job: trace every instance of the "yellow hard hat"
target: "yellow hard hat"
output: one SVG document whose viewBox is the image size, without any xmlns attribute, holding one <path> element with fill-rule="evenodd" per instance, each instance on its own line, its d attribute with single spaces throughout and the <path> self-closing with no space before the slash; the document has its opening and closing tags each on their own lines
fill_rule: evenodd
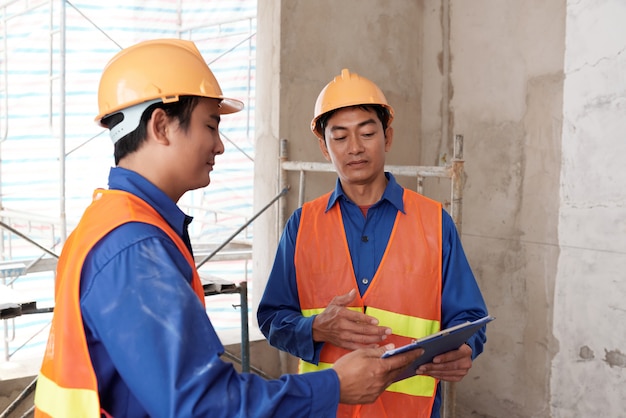
<svg viewBox="0 0 626 418">
<path fill-rule="evenodd" d="M 323 132 L 318 132 L 317 127 L 317 123 L 320 117 L 326 113 L 340 108 L 358 105 L 379 105 L 384 107 L 389 112 L 388 127 L 391 123 L 394 116 L 393 108 L 389 105 L 383 93 L 378 86 L 368 79 L 362 77 L 355 73 L 350 73 L 349 69 L 342 69 L 341 74 L 328 83 L 320 93 L 316 101 L 314 111 L 314 117 L 311 122 L 311 129 L 313 133 L 321 139 L 325 139 Z"/>
<path fill-rule="evenodd" d="M 131 108 L 135 109 L 134 113 L 138 113 L 137 106 L 142 112 L 150 103 L 161 102 L 166 103 L 178 101 L 180 96 L 196 96 L 220 99 L 220 113 L 225 114 L 237 112 L 243 109 L 243 103 L 238 100 L 224 97 L 218 82 L 193 42 L 179 39 L 157 39 L 141 42 L 125 49 L 115 55 L 106 66 L 101 77 L 98 92 L 99 115 L 95 119 L 102 127 L 102 119 L 106 116 Z"/>
</svg>

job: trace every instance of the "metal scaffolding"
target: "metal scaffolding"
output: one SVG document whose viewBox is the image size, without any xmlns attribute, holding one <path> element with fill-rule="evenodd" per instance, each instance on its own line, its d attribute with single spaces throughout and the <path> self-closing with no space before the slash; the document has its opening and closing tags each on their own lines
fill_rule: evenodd
<svg viewBox="0 0 626 418">
<path fill-rule="evenodd" d="M 70 37 L 79 28 L 81 37 L 99 36 L 103 40 L 85 47 L 85 54 L 100 53 L 108 58 L 122 46 L 109 31 L 117 22 L 107 22 L 110 26 L 103 28 L 88 16 L 96 14 L 92 9 L 105 6 L 66 0 L 8 0 L 0 3 L 0 159 L 0 173 L 0 284 L 11 290 L 34 275 L 47 274 L 45 285 L 35 285 L 38 292 L 46 294 L 43 306 L 53 304 L 53 282 L 57 258 L 55 251 L 59 251 L 78 219 L 67 215 L 68 193 L 68 172 L 66 163 L 69 155 L 97 139 L 105 132 L 89 119 L 88 133 L 80 132 L 80 142 L 67 135 L 71 130 L 65 120 L 69 117 L 85 119 L 83 115 L 76 116 L 65 109 L 76 105 L 79 100 L 67 101 L 69 94 L 80 95 L 74 91 L 68 91 L 68 74 L 75 78 L 77 71 L 66 62 L 72 56 L 71 65 L 86 59 L 75 55 L 76 45 L 84 40 Z M 193 18 L 188 24 L 183 17 L 185 0 L 173 2 L 163 2 L 166 7 L 173 7 L 176 15 L 171 29 L 162 29 L 163 37 L 176 37 L 193 40 L 208 59 L 212 69 L 233 72 L 233 62 L 238 65 L 236 87 L 240 87 L 242 74 L 248 80 L 238 94 L 247 103 L 253 103 L 255 59 L 256 13 L 243 13 L 237 10 L 236 18 L 196 22 Z M 223 235 L 243 223 L 249 225 L 248 216 L 225 211 L 208 204 L 201 190 L 193 200 L 181 202 L 181 206 L 195 217 L 197 231 L 192 237 L 196 261 L 225 263 L 243 263 L 243 281 L 227 285 L 219 277 L 203 275 L 206 296 L 228 293 L 239 293 L 242 325 L 242 338 L 247 339 L 247 296 L 248 264 L 252 257 L 249 231 L 243 228 L 220 244 Z M 24 205 L 15 208 L 8 200 L 3 176 L 9 155 L 5 149 L 14 142 L 15 132 L 34 132 L 33 122 L 15 113 L 11 101 L 37 100 L 37 106 L 25 105 L 29 109 L 42 109 L 47 150 L 55 153 L 49 166 L 56 167 L 58 181 L 52 187 L 49 199 L 59 204 L 58 208 L 49 204 L 37 210 L 24 210 Z M 15 342 L 16 318 L 25 314 L 50 312 L 51 308 L 35 308 L 32 299 L 2 310 L 2 357 L 6 363 L 23 348 L 23 344 L 12 351 L 8 343 Z M 37 95 L 20 94 L 12 77 L 24 77 L 24 73 L 16 67 L 16 60 L 25 57 L 27 48 L 34 49 L 41 58 L 32 69 L 43 81 Z M 246 139 L 253 135 L 254 105 L 246 105 L 246 110 L 237 120 Z M 251 164 L 250 152 L 221 131 L 222 138 L 233 145 L 229 151 L 242 155 Z M 144 16 L 128 5 L 129 10 L 138 15 L 144 35 L 127 36 L 126 42 L 135 42 L 137 37 L 155 37 L 154 33 L 145 28 Z M 37 33 L 33 48 L 18 37 L 16 27 L 25 33 Z M 248 369 L 247 344 L 242 344 L 243 368 Z M 221 224 L 219 231 L 209 237 L 211 225 Z M 33 19 L 37 21 L 36 27 L 27 27 Z M 159 13 L 163 8 L 155 7 L 153 13 Z M 74 51 L 68 51 L 68 43 L 73 45 Z M 33 333 L 39 334 L 43 330 L 39 327 Z M 26 186 L 18 192 L 27 193 Z M 202 8 L 209 8 L 205 1 Z"/>
</svg>

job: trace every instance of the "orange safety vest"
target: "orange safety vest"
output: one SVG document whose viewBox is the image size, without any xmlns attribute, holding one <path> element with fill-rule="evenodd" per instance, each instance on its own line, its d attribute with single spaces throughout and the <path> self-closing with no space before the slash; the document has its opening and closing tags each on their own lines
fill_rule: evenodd
<svg viewBox="0 0 626 418">
<path fill-rule="evenodd" d="M 440 330 L 441 323 L 442 215 L 441 204 L 406 189 L 403 195 L 405 213 L 398 211 L 387 247 L 376 273 L 364 295 L 355 299 L 349 308 L 363 312 L 378 319 L 380 326 L 390 327 L 394 333 L 383 342 L 398 346 Z M 334 296 L 344 294 L 355 288 L 359 296 L 339 205 L 335 205 L 325 213 L 330 193 L 303 205 L 294 256 L 299 299 L 303 316 L 309 316 L 321 313 Z M 373 404 L 355 405 L 340 404 L 337 416 L 343 418 L 366 417 L 387 418 L 408 417 L 430 417 L 438 382 L 430 376 L 416 376 L 392 384 Z M 349 351 L 325 342 L 321 352 L 318 366 L 300 360 L 300 373 L 329 368 L 339 358 Z"/>
<path fill-rule="evenodd" d="M 155 225 L 164 231 L 173 241 L 192 267 L 193 274 L 192 288 L 204 306 L 204 292 L 192 256 L 182 240 L 153 208 L 139 197 L 123 191 L 98 189 L 94 192 L 93 201 L 86 210 L 79 224 L 67 240 L 58 262 L 55 290 L 55 307 L 48 341 L 40 373 L 38 377 L 35 398 L 35 417 L 62 417 L 79 416 L 85 418 L 100 418 L 102 414 L 109 416 L 100 406 L 96 376 L 90 358 L 80 310 L 79 299 L 81 273 L 84 261 L 90 250 L 107 234 L 122 224 L 130 222 L 140 222 Z"/>
</svg>

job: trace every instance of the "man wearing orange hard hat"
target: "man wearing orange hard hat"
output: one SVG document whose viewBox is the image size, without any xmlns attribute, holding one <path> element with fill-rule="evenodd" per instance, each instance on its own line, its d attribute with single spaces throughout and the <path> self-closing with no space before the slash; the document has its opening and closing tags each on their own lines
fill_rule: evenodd
<svg viewBox="0 0 626 418">
<path fill-rule="evenodd" d="M 334 190 L 305 204 L 294 212 L 286 224 L 257 315 L 261 330 L 272 345 L 300 358 L 300 372 L 312 372 L 330 367 L 353 350 L 390 343 L 402 345 L 449 327 L 486 316 L 487 310 L 481 293 L 466 258 L 453 221 L 441 204 L 400 186 L 391 173 L 385 171 L 385 156 L 392 146 L 394 112 L 380 88 L 367 78 L 344 69 L 320 93 L 315 104 L 311 129 L 325 158 L 333 164 L 338 177 Z M 440 396 L 439 380 L 457 382 L 467 374 L 474 358 L 482 352 L 486 338 L 484 327 L 458 349 L 437 356 L 432 363 L 420 366 L 415 376 L 393 383 L 372 405 L 340 405 L 337 416 L 344 418 L 369 417 L 439 417 Z"/>
<path fill-rule="evenodd" d="M 237 373 L 232 364 L 219 359 L 225 351 L 205 311 L 203 288 L 198 275 L 187 229 L 192 219 L 176 205 L 184 192 L 207 186 L 218 157 L 225 151 L 218 131 L 222 116 L 243 109 L 241 101 L 224 97 L 218 83 L 193 42 L 174 39 L 161 39 L 138 43 L 117 53 L 103 70 L 98 93 L 99 113 L 95 121 L 109 129 L 114 146 L 115 167 L 110 170 L 108 189 L 97 189 L 81 220 L 65 244 L 58 263 L 54 315 L 35 394 L 36 417 L 291 417 L 334 417 L 340 401 L 350 403 L 371 402 L 416 355 L 390 361 L 379 359 L 385 348 L 361 350 L 337 363 L 333 369 L 305 376 L 285 376 L 271 382 L 254 375 Z M 365 373 L 371 376 L 371 386 L 361 387 L 357 384 Z"/>
</svg>

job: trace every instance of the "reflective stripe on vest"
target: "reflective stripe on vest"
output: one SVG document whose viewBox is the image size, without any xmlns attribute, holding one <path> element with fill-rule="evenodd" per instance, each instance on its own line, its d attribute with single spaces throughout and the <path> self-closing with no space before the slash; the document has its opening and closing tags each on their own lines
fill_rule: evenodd
<svg viewBox="0 0 626 418">
<path fill-rule="evenodd" d="M 394 334 L 410 338 L 412 340 L 437 332 L 440 327 L 439 322 L 417 318 L 380 309 L 368 307 L 367 314 L 376 318 L 379 320 L 379 326 L 384 326 L 392 328 Z M 390 385 L 387 389 L 389 391 L 409 394 L 415 396 L 430 396 L 433 392 L 436 380 L 428 376 L 416 376 Z M 305 373 L 327 369 L 332 367 L 332 363 L 319 362 L 318 365 L 300 360 L 299 365 L 299 373 Z M 305 316 L 321 313 L 324 309 L 312 309 L 302 314 Z M 350 310 L 360 310 L 351 306 Z"/>
<path fill-rule="evenodd" d="M 75 416 L 76 411 L 100 411 L 100 406 L 97 392 L 90 389 L 79 389 L 63 388 L 40 373 L 37 380 L 37 389 L 35 402 L 40 410 L 49 412 L 48 416 L 65 417 Z M 100 417 L 100 412 L 93 416 Z"/>
<path fill-rule="evenodd" d="M 441 204 L 405 189 L 403 197 L 405 213 L 398 212 L 387 247 L 377 271 L 364 295 L 359 297 L 339 204 L 326 211 L 330 193 L 303 205 L 294 258 L 298 291 L 302 313 L 307 316 L 320 313 L 335 296 L 357 289 L 357 296 L 349 308 L 363 311 L 379 320 L 380 325 L 390 327 L 394 333 L 384 341 L 398 346 L 440 330 L 441 292 Z M 364 405 L 351 411 L 360 411 L 361 416 L 373 416 L 378 413 L 394 417 L 409 416 L 430 416 L 437 380 L 427 376 L 416 376 L 393 384 L 379 398 L 376 406 Z M 331 367 L 334 362 L 348 351 L 325 342 L 320 355 L 320 366 L 302 362 L 299 369 L 303 372 Z M 340 416 L 351 416 L 346 405 L 340 405 Z"/>
<path fill-rule="evenodd" d="M 97 381 L 89 355 L 79 303 L 80 279 L 83 263 L 91 248 L 113 229 L 127 222 L 140 222 L 155 225 L 168 235 L 176 245 L 192 268 L 193 276 L 191 286 L 204 306 L 204 292 L 191 254 L 182 240 L 153 208 L 141 199 L 127 192 L 112 190 L 96 190 L 91 204 L 85 212 L 79 224 L 67 240 L 57 266 L 57 276 L 55 288 L 55 307 L 48 341 L 35 393 L 35 416 L 40 417 L 59 417 L 78 416 L 88 418 L 100 418 L 105 411 L 101 411 L 97 389 Z"/>
<path fill-rule="evenodd" d="M 416 376 L 393 383 L 385 391 L 395 392 L 415 396 L 429 396 L 434 392 L 436 384 L 436 380 L 428 376 Z M 316 365 L 311 363 L 300 360 L 298 367 L 298 373 L 308 373 L 328 369 L 333 367 L 333 363 L 328 363 L 320 362 Z"/>
</svg>

